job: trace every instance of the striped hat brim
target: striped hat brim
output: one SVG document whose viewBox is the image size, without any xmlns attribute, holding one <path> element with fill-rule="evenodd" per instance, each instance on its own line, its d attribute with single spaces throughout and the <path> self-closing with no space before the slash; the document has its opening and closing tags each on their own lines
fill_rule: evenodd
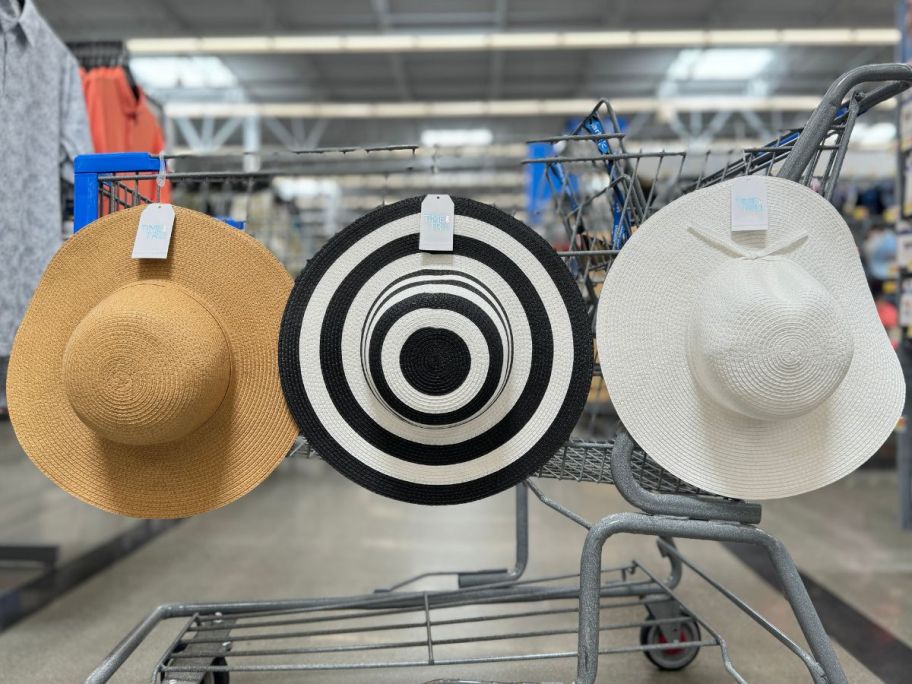
<svg viewBox="0 0 912 684">
<path fill-rule="evenodd" d="M 310 261 L 297 280 L 285 310 L 279 342 L 280 374 L 287 401 L 304 435 L 320 455 L 353 481 L 387 497 L 423 504 L 455 504 L 486 497 L 520 482 L 541 466 L 569 436 L 585 404 L 592 371 L 591 335 L 585 307 L 576 282 L 549 244 L 526 225 L 496 208 L 456 197 L 453 253 L 429 253 L 418 251 L 421 197 L 378 208 L 341 231 Z"/>
</svg>

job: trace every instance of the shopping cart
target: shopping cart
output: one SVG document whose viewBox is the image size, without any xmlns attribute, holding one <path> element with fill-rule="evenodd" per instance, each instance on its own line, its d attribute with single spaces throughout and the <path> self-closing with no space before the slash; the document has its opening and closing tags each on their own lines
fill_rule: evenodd
<svg viewBox="0 0 912 684">
<path fill-rule="evenodd" d="M 708 583 L 733 606 L 755 621 L 801 661 L 814 682 L 846 682 L 846 678 L 794 564 L 782 543 L 758 528 L 761 506 L 698 490 L 662 470 L 621 430 L 612 441 L 571 440 L 536 474 L 536 478 L 612 484 L 639 512 L 613 513 L 593 524 L 548 496 L 533 478 L 516 487 L 516 562 L 511 569 L 425 574 L 373 593 L 341 597 L 217 603 L 169 603 L 159 606 L 131 630 L 85 681 L 106 683 L 161 621 L 183 620 L 174 639 L 153 667 L 152 682 L 227 682 L 231 672 L 261 673 L 432 668 L 454 681 L 461 667 L 575 658 L 577 683 L 595 682 L 601 656 L 640 651 L 661 670 L 685 668 L 703 648 L 717 649 L 726 672 L 737 682 L 745 681 L 735 667 L 724 638 L 698 612 L 683 604 L 676 590 L 685 566 Z M 856 117 L 912 85 L 912 67 L 896 63 L 855 68 L 833 84 L 803 129 L 786 132 L 770 145 L 748 150 L 719 169 L 687 181 L 685 153 L 628 152 L 612 108 L 603 100 L 571 135 L 548 139 L 563 144 L 563 153 L 544 160 L 554 191 L 556 213 L 567 230 L 571 248 L 562 254 L 579 279 L 593 316 L 605 272 L 626 236 L 664 203 L 687 191 L 739 175 L 773 173 L 832 193 Z M 804 648 L 678 551 L 673 538 L 746 543 L 766 552 L 809 647 Z M 587 529 L 579 574 L 524 580 L 529 551 L 528 492 L 547 507 Z M 654 536 L 671 569 L 664 580 L 636 561 L 603 568 L 602 547 L 611 536 L 622 533 Z M 121 185 L 149 175 L 122 172 L 97 177 L 93 202 L 102 207 L 101 197 L 122 192 Z M 408 590 L 414 583 L 447 573 L 457 578 L 452 590 Z M 631 633 L 633 643 L 604 646 L 603 637 Z M 315 457 L 302 439 L 290 456 Z"/>
</svg>

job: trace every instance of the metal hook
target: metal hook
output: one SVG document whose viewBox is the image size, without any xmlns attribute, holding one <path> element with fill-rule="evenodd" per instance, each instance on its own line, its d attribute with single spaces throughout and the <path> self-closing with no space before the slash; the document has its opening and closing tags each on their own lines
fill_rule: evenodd
<svg viewBox="0 0 912 684">
<path fill-rule="evenodd" d="M 161 203 L 161 192 L 167 178 L 167 167 L 163 148 L 159 153 L 159 169 L 156 178 L 156 203 Z"/>
</svg>

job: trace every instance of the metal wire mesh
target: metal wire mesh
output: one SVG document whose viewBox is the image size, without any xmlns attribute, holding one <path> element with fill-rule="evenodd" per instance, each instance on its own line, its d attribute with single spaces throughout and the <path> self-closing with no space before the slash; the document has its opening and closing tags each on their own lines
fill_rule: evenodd
<svg viewBox="0 0 912 684">
<path fill-rule="evenodd" d="M 611 472 L 611 455 L 613 442 L 602 442 L 579 440 L 569 440 L 535 475 L 536 477 L 584 482 L 614 484 Z M 645 489 L 660 493 L 695 495 L 708 495 L 708 493 L 686 483 L 672 475 L 658 465 L 643 450 L 635 449 L 631 458 L 631 468 L 637 482 Z"/>
<path fill-rule="evenodd" d="M 131 173 L 103 177 L 99 179 L 98 202 L 98 212 L 100 216 L 124 209 L 153 202 L 154 198 L 149 197 L 140 192 L 140 181 L 154 181 L 155 174 L 136 175 Z"/>
<path fill-rule="evenodd" d="M 367 210 L 386 202 L 401 199 L 400 194 L 414 185 L 409 178 L 436 178 L 438 162 L 432 154 L 413 145 L 392 145 L 363 148 L 351 147 L 293 151 L 284 154 L 259 157 L 238 156 L 208 157 L 185 156 L 169 157 L 171 171 L 167 174 L 173 203 L 217 217 L 246 230 L 271 250 L 289 271 L 297 273 L 332 234 Z M 121 172 L 98 176 L 98 216 L 158 200 L 149 193 L 157 174 L 152 172 Z M 362 182 L 373 194 L 355 196 L 346 192 L 349 180 Z M 353 201 L 367 200 L 376 199 L 375 206 L 352 205 Z M 306 201 L 292 194 L 293 190 L 306 196 Z"/>
<path fill-rule="evenodd" d="M 207 672 L 302 672 L 459 666 L 575 658 L 579 602 L 578 575 L 563 575 L 528 581 L 510 582 L 509 586 L 416 593 L 403 596 L 394 592 L 319 602 L 305 609 L 199 614 L 191 618 L 158 663 L 152 681 L 198 677 Z M 679 604 L 669 611 L 673 595 L 653 593 L 647 596 L 605 597 L 600 600 L 602 645 L 600 655 L 721 646 L 713 630 Z M 603 571 L 604 587 L 634 589 L 639 585 L 652 585 L 653 579 L 636 561 Z M 699 624 L 709 635 L 703 636 L 691 626 L 676 643 L 644 639 L 642 630 L 661 625 L 670 629 L 686 624 Z"/>
<path fill-rule="evenodd" d="M 571 250 L 584 252 L 574 257 L 594 260 L 588 265 L 596 270 L 605 270 L 634 230 L 659 209 L 683 194 L 736 177 L 750 175 L 775 175 L 802 133 L 802 128 L 785 130 L 766 145 L 739 150 L 717 151 L 629 150 L 618 117 L 609 102 L 601 100 L 570 134 L 531 141 L 552 144 L 554 152 L 551 156 L 523 160 L 525 164 L 544 164 L 554 211 L 564 226 Z M 813 187 L 829 198 L 833 192 L 859 110 L 860 98 L 852 98 L 839 111 L 800 179 L 802 183 Z"/>
<path fill-rule="evenodd" d="M 613 445 L 613 441 L 596 441 L 577 439 L 571 439 L 543 466 L 534 475 L 535 477 L 571 481 L 610 484 L 614 483 L 611 471 L 611 462 Z M 689 495 L 716 496 L 686 483 L 672 475 L 658 465 L 644 452 L 636 448 L 631 458 L 631 469 L 637 482 L 647 490 L 660 493 Z M 320 456 L 302 436 L 297 441 L 289 453 L 290 457 L 309 459 L 316 459 Z"/>
</svg>

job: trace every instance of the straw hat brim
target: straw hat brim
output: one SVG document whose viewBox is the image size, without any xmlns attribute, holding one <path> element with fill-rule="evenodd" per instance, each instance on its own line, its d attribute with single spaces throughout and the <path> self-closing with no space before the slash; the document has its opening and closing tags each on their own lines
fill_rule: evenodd
<svg viewBox="0 0 912 684">
<path fill-rule="evenodd" d="M 276 347 L 282 312 L 293 281 L 275 257 L 252 237 L 204 214 L 177 207 L 169 254 L 167 260 L 134 260 L 130 256 L 142 207 L 107 215 L 74 235 L 55 255 L 37 288 L 18 331 L 12 351 L 7 384 L 9 409 L 17 439 L 36 466 L 61 488 L 85 502 L 112 513 L 145 518 L 186 517 L 223 506 L 251 491 L 271 473 L 291 446 L 298 432 L 285 404 L 278 375 Z M 230 380 L 225 398 L 212 416 L 200 427 L 182 439 L 162 444 L 136 446 L 113 442 L 97 435 L 76 415 L 65 394 L 62 376 L 63 351 L 75 327 L 93 307 L 121 286 L 147 279 L 171 281 L 194 293 L 214 313 L 227 338 L 231 359 Z"/>
<path fill-rule="evenodd" d="M 618 414 L 635 440 L 662 466 L 681 479 L 710 492 L 738 498 L 765 499 L 801 494 L 838 480 L 866 461 L 893 432 L 904 402 L 904 382 L 899 363 L 874 306 L 850 231 L 835 207 L 807 187 L 782 179 L 766 176 L 770 224 L 768 232 L 730 233 L 730 181 L 683 196 L 648 219 L 626 244 L 606 277 L 598 308 L 597 341 L 605 381 Z M 691 227 L 749 249 L 761 249 L 805 230 L 809 237 L 786 255 L 823 285 L 836 301 L 852 331 L 854 352 L 848 373 L 833 394 L 812 412 L 789 420 L 762 421 L 720 407 L 698 390 L 687 362 L 687 328 L 693 308 L 713 270 L 734 258 L 690 233 Z"/>
</svg>

